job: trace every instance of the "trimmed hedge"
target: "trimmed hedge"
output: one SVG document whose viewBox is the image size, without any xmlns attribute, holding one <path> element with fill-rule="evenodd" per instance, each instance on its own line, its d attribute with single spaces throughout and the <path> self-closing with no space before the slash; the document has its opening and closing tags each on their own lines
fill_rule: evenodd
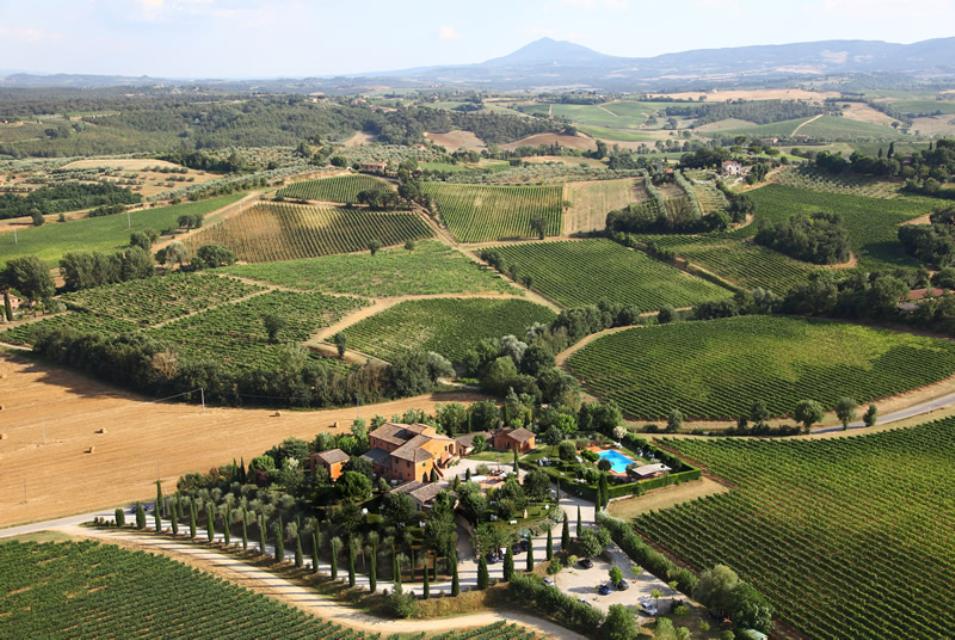
<svg viewBox="0 0 955 640">
<path fill-rule="evenodd" d="M 516 573 L 510 578 L 509 589 L 514 596 L 512 601 L 537 612 L 553 620 L 562 626 L 593 638 L 606 617 L 601 611 L 562 592 L 555 587 L 545 585 L 539 577 L 520 573 Z"/>
<path fill-rule="evenodd" d="M 614 518 L 600 511 L 597 515 L 597 523 L 609 531 L 614 542 L 635 562 L 659 578 L 667 582 L 675 581 L 678 589 L 688 595 L 692 594 L 698 580 L 697 576 L 687 569 L 678 566 L 665 556 L 650 546 L 624 521 Z"/>
</svg>

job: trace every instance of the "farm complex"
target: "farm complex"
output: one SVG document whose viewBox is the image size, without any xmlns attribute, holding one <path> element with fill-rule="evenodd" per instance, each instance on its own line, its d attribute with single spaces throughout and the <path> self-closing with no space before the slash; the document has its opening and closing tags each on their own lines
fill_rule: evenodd
<svg viewBox="0 0 955 640">
<path fill-rule="evenodd" d="M 488 63 L 416 68 L 390 74 L 198 81 L 118 76 L 0 76 L 0 638 L 310 638 L 342 640 L 944 640 L 955 631 L 955 79 L 946 39 L 908 45 L 846 41 L 622 58 L 546 38 Z M 254 16 L 264 48 L 271 35 L 271 10 L 147 2 L 131 25 Z M 553 15 L 585 11 L 633 20 L 625 3 L 562 3 Z M 0 35 L 26 41 L 43 35 L 17 24 Z M 461 34 L 448 23 L 438 33 L 449 53 Z M 368 41 L 385 52 L 371 7 Z M 408 31 L 402 50 L 423 45 Z"/>
</svg>

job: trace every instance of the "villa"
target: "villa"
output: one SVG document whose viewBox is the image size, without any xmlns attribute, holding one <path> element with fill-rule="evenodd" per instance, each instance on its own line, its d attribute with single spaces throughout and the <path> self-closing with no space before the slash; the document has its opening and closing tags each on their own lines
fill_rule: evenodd
<svg viewBox="0 0 955 640">
<path fill-rule="evenodd" d="M 439 477 L 443 475 L 443 470 L 455 456 L 455 440 L 437 433 L 434 428 L 423 424 L 411 424 L 385 423 L 369 434 L 370 448 L 362 457 L 370 461 L 375 472 L 388 479 L 406 482 L 417 480 L 426 483 L 430 481 L 433 472 Z"/>
</svg>

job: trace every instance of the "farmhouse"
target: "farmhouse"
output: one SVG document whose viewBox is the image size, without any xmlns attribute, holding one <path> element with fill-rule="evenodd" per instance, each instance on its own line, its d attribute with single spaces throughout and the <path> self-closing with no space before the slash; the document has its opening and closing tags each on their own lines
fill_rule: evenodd
<svg viewBox="0 0 955 640">
<path fill-rule="evenodd" d="M 502 428 L 495 432 L 493 438 L 493 444 L 494 448 L 501 451 L 510 450 L 515 450 L 521 453 L 527 452 L 533 450 L 536 446 L 534 433 L 524 428 Z"/>
<path fill-rule="evenodd" d="M 491 435 L 487 432 L 475 432 L 458 436 L 455 440 L 455 453 L 460 457 L 468 456 L 475 452 L 475 448 L 474 444 L 475 438 L 481 437 L 487 442 L 491 442 Z"/>
<path fill-rule="evenodd" d="M 359 165 L 359 170 L 364 173 L 378 174 L 381 175 L 385 174 L 387 170 L 387 162 L 365 162 L 360 164 Z"/>
<path fill-rule="evenodd" d="M 416 480 L 428 483 L 433 472 L 439 476 L 455 454 L 455 441 L 438 433 L 433 427 L 422 424 L 385 423 L 369 434 L 370 448 L 362 457 L 370 461 L 376 473 L 389 479 L 408 482 Z"/>
<path fill-rule="evenodd" d="M 734 160 L 724 160 L 722 163 L 722 174 L 726 176 L 739 176 L 743 175 L 744 171 L 743 165 L 739 162 Z"/>
<path fill-rule="evenodd" d="M 656 463 L 639 466 L 629 470 L 629 473 L 641 480 L 658 477 L 670 472 L 670 468 L 664 464 L 660 463 Z"/>
<path fill-rule="evenodd" d="M 416 505 L 419 510 L 425 510 L 430 508 L 434 500 L 445 488 L 440 483 L 429 483 L 417 481 L 410 481 L 393 488 L 390 493 L 397 494 L 407 494 L 414 500 Z"/>
<path fill-rule="evenodd" d="M 322 452 L 316 455 L 316 462 L 320 465 L 327 471 L 331 480 L 336 481 L 342 474 L 344 464 L 348 462 L 350 458 L 343 450 L 337 448 Z"/>
</svg>

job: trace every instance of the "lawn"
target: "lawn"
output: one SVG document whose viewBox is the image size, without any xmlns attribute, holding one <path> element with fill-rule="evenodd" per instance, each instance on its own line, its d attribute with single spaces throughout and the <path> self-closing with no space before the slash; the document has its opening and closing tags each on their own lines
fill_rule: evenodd
<svg viewBox="0 0 955 640">
<path fill-rule="evenodd" d="M 840 397 L 850 397 L 861 403 L 901 393 L 945 378 L 955 374 L 955 342 L 844 323 L 764 316 L 748 316 L 700 322 L 686 322 L 631 330 L 602 337 L 572 356 L 567 366 L 589 392 L 602 399 L 616 401 L 630 418 L 661 419 L 677 408 L 689 419 L 732 420 L 748 413 L 754 401 L 762 400 L 772 416 L 788 416 L 800 400 L 814 399 L 831 409 Z"/>
<path fill-rule="evenodd" d="M 435 351 L 456 362 L 481 340 L 487 338 L 497 338 L 511 334 L 523 338 L 528 328 L 536 322 L 549 323 L 555 316 L 549 309 L 523 300 L 489 299 L 429 299 L 403 302 L 344 330 L 348 347 L 387 361 L 407 350 Z"/>
<path fill-rule="evenodd" d="M 634 521 L 637 530 L 653 543 L 697 571 L 726 562 L 770 599 L 781 619 L 799 633 L 779 635 L 827 640 L 901 640 L 949 637 L 955 626 L 955 536 L 955 504 L 952 499 L 952 461 L 955 457 L 955 418 L 861 437 L 818 440 L 692 439 L 668 441 L 668 446 L 708 467 L 710 472 L 732 484 L 734 490 L 641 516 Z"/>
<path fill-rule="evenodd" d="M 42 226 L 18 232 L 16 242 L 12 233 L 0 233 L 0 268 L 9 259 L 33 254 L 52 266 L 57 264 L 60 258 L 68 252 L 117 251 L 128 245 L 130 233 L 146 229 L 161 230 L 177 227 L 177 217 L 184 215 L 208 214 L 240 199 L 245 194 L 232 194 L 206 200 L 134 212 L 129 215 L 129 223 L 125 214 L 80 219 L 61 223 L 51 222 Z"/>
<path fill-rule="evenodd" d="M 710 282 L 685 273 L 642 252 L 628 249 L 617 243 L 603 239 L 495 247 L 507 264 L 516 266 L 518 278 L 530 277 L 532 289 L 565 307 L 571 307 L 597 303 L 602 300 L 635 306 L 642 311 L 656 310 L 664 306 L 682 307 L 730 297 L 731 292 Z"/>
<path fill-rule="evenodd" d="M 399 247 L 384 249 L 373 256 L 368 253 L 342 255 L 300 260 L 242 265 L 226 268 L 225 272 L 292 288 L 373 296 L 391 296 L 419 294 L 517 291 L 493 272 L 481 267 L 457 251 L 437 241 L 426 241 L 417 244 L 412 251 Z"/>
<path fill-rule="evenodd" d="M 539 217 L 543 221 L 545 235 L 559 235 L 561 231 L 562 186 L 497 186 L 442 183 L 425 183 L 425 192 L 434 198 L 441 218 L 455 238 L 464 242 L 478 242 L 504 239 L 537 237 L 537 233 L 532 226 L 532 220 Z"/>
</svg>

